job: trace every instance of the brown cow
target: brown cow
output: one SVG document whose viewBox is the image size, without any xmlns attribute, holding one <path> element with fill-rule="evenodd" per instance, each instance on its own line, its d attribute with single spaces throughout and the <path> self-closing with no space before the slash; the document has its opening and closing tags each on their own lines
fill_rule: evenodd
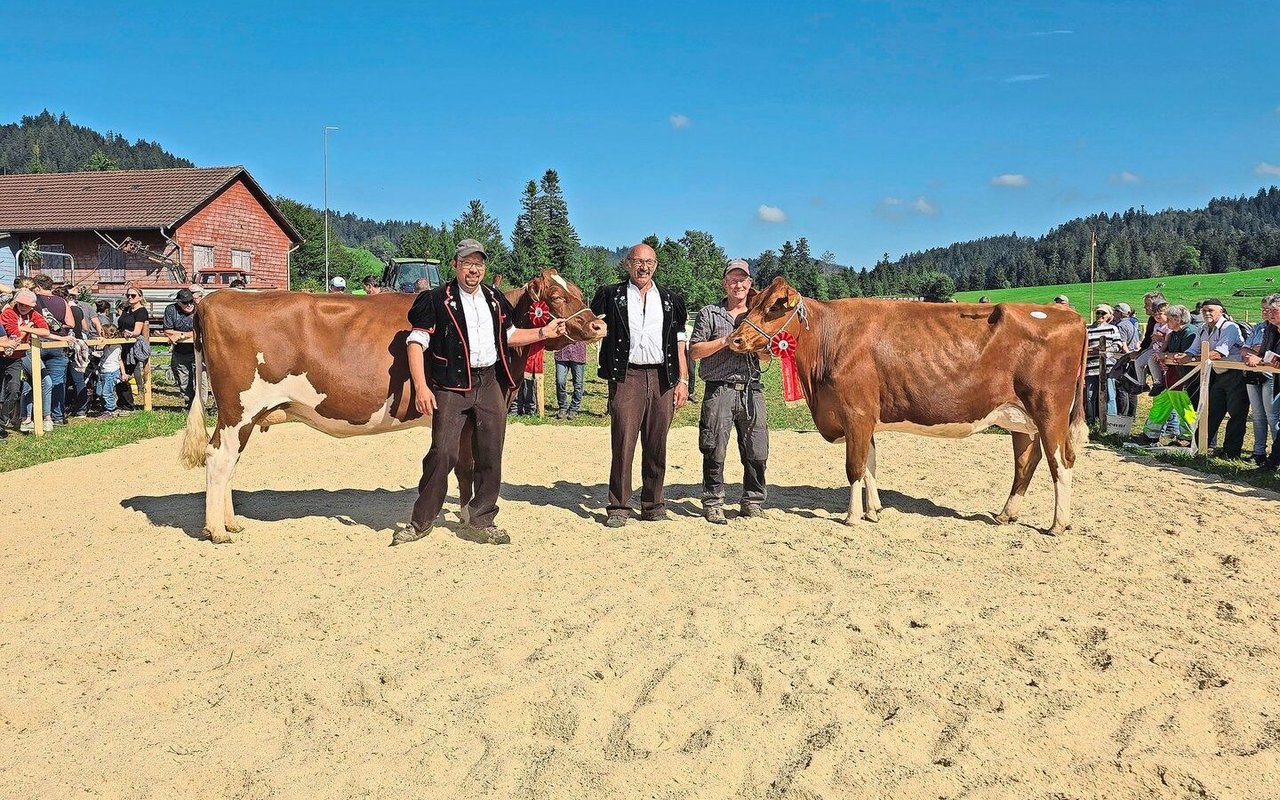
<svg viewBox="0 0 1280 800">
<path fill-rule="evenodd" d="M 844 441 L 850 494 L 847 525 L 861 517 L 874 522 L 881 507 L 875 475 L 874 431 L 893 430 L 949 438 L 962 438 L 996 424 L 1012 432 L 1015 462 L 1013 487 L 998 522 L 1016 521 L 1025 492 L 1043 452 L 1055 482 L 1056 501 L 1052 535 L 1070 528 L 1071 469 L 1087 435 L 1083 400 L 1086 335 L 1081 318 L 1067 307 L 1029 304 L 941 304 L 863 299 L 822 302 L 803 297 L 783 279 L 777 278 L 756 296 L 729 343 L 738 352 L 761 351 L 783 329 L 795 336 L 797 373 L 818 431 L 830 442 Z"/>
<path fill-rule="evenodd" d="M 265 431 L 270 425 L 294 419 L 332 436 L 343 437 L 378 433 L 431 424 L 430 417 L 419 414 L 414 406 L 405 342 L 409 329 L 407 314 L 416 296 L 394 292 L 365 296 L 293 293 L 277 291 L 252 293 L 224 290 L 213 293 L 199 304 L 195 320 L 196 398 L 189 413 L 180 458 L 187 467 L 206 466 L 205 532 L 215 544 L 231 541 L 230 534 L 243 530 L 234 516 L 230 480 L 255 425 Z M 546 342 L 547 349 L 557 349 L 574 340 L 594 341 L 605 335 L 605 325 L 588 309 L 580 289 L 549 269 L 539 277 L 505 294 L 515 309 L 514 325 L 529 328 L 529 308 L 537 299 L 546 302 L 554 316 L 567 319 L 566 337 Z M 457 471 L 464 508 L 471 493 L 472 462 L 470 430 L 463 430 Z M 217 421 L 211 437 L 206 429 L 200 382 L 206 373 L 217 407 Z M 523 364 L 523 347 L 512 358 L 513 372 Z"/>
</svg>

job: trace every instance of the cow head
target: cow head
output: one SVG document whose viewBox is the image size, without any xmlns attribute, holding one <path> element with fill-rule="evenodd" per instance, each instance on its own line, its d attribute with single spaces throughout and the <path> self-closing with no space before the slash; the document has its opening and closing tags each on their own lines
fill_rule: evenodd
<svg viewBox="0 0 1280 800">
<path fill-rule="evenodd" d="M 517 306 L 518 324 L 523 327 L 530 325 L 528 318 L 529 309 L 535 301 L 545 303 L 555 318 L 568 319 L 565 336 L 547 342 L 546 347 L 553 350 L 558 349 L 574 341 L 593 342 L 603 338 L 607 332 L 607 325 L 590 310 L 580 288 L 561 276 L 553 269 L 547 269 L 539 276 L 529 281 L 523 288 L 523 299 Z"/>
<path fill-rule="evenodd" d="M 766 349 L 771 338 L 785 327 L 791 326 L 793 334 L 795 326 L 790 322 L 800 315 L 803 297 L 779 275 L 767 286 L 748 295 L 748 310 L 738 321 L 738 325 L 730 336 L 729 347 L 736 352 L 758 352 Z"/>
</svg>

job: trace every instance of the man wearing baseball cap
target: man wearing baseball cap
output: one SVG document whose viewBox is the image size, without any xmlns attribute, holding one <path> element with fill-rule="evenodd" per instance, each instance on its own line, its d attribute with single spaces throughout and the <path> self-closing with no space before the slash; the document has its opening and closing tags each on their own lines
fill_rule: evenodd
<svg viewBox="0 0 1280 800">
<path fill-rule="evenodd" d="M 1114 381 L 1108 378 L 1107 374 L 1114 365 L 1119 348 L 1120 333 L 1111 322 L 1113 310 L 1108 304 L 1098 304 L 1094 311 L 1094 321 L 1086 328 L 1088 345 L 1086 363 L 1085 402 L 1086 421 L 1091 425 L 1100 422 L 1105 428 L 1105 413 L 1115 413 L 1114 390 Z M 1106 403 L 1106 412 L 1100 413 L 1101 403 Z"/>
<path fill-rule="evenodd" d="M 170 366 L 174 382 L 186 399 L 186 407 L 190 408 L 195 392 L 194 380 L 195 360 L 193 338 L 194 316 L 196 305 L 196 296 L 190 288 L 182 288 L 176 293 L 175 302 L 167 306 L 164 313 L 163 334 L 171 344 L 171 355 Z"/>
<path fill-rule="evenodd" d="M 747 312 L 747 299 L 753 285 L 748 264 L 744 259 L 734 259 L 725 266 L 722 283 L 726 296 L 722 301 L 704 307 L 698 312 L 690 340 L 690 355 L 700 360 L 699 373 L 705 383 L 699 425 L 699 448 L 703 455 L 703 511 L 705 519 L 714 524 L 728 524 L 723 509 L 725 494 L 723 471 L 730 434 L 736 430 L 739 454 L 744 468 L 743 488 L 740 503 L 740 517 L 763 517 L 762 505 L 766 498 L 765 470 L 768 453 L 768 435 L 764 397 L 760 380 L 760 357 L 756 354 L 734 353 L 727 345 L 739 317 Z"/>
<path fill-rule="evenodd" d="M 329 293 L 346 293 L 346 282 L 344 278 L 340 276 L 335 276 L 330 279 L 328 290 Z"/>
<path fill-rule="evenodd" d="M 432 415 L 431 446 L 423 461 L 418 497 L 409 522 L 394 533 L 392 545 L 402 545 L 422 538 L 431 532 L 447 494 L 449 478 L 457 463 L 460 437 L 465 426 L 472 426 L 474 454 L 473 495 L 467 507 L 459 512 L 469 531 L 463 538 L 483 543 L 507 544 L 511 537 L 495 524 L 500 490 L 502 458 L 507 420 L 507 394 L 516 384 L 512 348 L 562 336 L 565 320 L 554 319 L 542 328 L 516 329 L 513 308 L 502 292 L 484 282 L 487 255 L 481 242 L 466 238 L 457 244 L 453 262 L 454 280 L 418 295 L 407 316 L 412 329 L 406 343 L 415 407 L 419 413 Z"/>
<path fill-rule="evenodd" d="M 1250 405 L 1246 386 L 1241 371 L 1214 367 L 1209 384 L 1208 439 L 1211 443 L 1217 439 L 1217 431 L 1224 417 L 1230 416 L 1221 449 L 1214 454 L 1227 458 L 1241 458 Z M 1209 344 L 1208 358 L 1212 361 L 1241 361 L 1242 336 L 1238 325 L 1228 317 L 1220 298 L 1210 297 L 1201 302 L 1201 307 L 1204 323 L 1185 352 L 1166 356 L 1166 363 L 1182 364 L 1199 359 L 1202 341 Z"/>
</svg>

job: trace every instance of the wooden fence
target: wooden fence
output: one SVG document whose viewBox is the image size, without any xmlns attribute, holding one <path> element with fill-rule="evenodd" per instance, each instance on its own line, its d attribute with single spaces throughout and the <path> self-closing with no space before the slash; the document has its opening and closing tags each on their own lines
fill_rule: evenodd
<svg viewBox="0 0 1280 800">
<path fill-rule="evenodd" d="M 42 354 L 44 350 L 70 348 L 69 344 L 55 341 L 45 342 L 38 336 L 31 336 L 31 344 L 19 344 L 12 349 L 16 352 L 32 350 L 31 380 L 33 401 L 32 415 L 34 436 L 40 437 L 44 436 L 43 424 L 43 398 L 40 390 L 43 374 Z M 152 360 L 149 358 L 144 370 L 140 387 L 143 397 L 143 410 L 148 411 L 152 410 Z M 99 347 L 110 344 L 132 345 L 136 339 L 116 338 L 112 339 L 88 339 L 84 342 L 91 347 Z M 171 344 L 166 337 L 149 337 L 150 343 L 166 345 Z"/>
</svg>

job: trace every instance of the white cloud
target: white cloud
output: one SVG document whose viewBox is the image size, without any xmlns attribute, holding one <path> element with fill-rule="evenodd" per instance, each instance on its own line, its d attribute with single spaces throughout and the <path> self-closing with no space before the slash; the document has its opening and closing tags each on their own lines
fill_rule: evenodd
<svg viewBox="0 0 1280 800">
<path fill-rule="evenodd" d="M 885 206 L 899 206 L 904 202 L 899 198 L 891 196 L 887 196 L 881 200 L 881 204 Z"/>
<path fill-rule="evenodd" d="M 1109 175 L 1109 181 L 1114 184 L 1136 184 L 1142 181 L 1141 176 L 1129 171 L 1123 171 Z"/>
<path fill-rule="evenodd" d="M 1050 76 L 1047 74 L 1018 74 L 1003 79 L 1002 83 L 1013 83 L 1035 81 L 1044 79 Z"/>
<path fill-rule="evenodd" d="M 1026 176 L 1022 174 L 1005 173 L 992 178 L 990 182 L 991 186 L 1000 187 L 1020 188 L 1027 186 L 1029 182 Z"/>
<path fill-rule="evenodd" d="M 672 113 L 668 118 L 673 129 L 680 130 L 689 127 L 692 123 L 691 119 L 686 115 L 679 113 Z"/>
<path fill-rule="evenodd" d="M 1030 35 L 1038 37 L 1041 36 L 1069 35 L 1074 33 L 1074 30 L 1058 29 L 1057 30 L 1041 31 L 1034 32 Z"/>
<path fill-rule="evenodd" d="M 1255 175 L 1263 175 L 1280 176 L 1280 165 L 1273 164 L 1269 162 L 1263 161 L 1258 163 L 1254 170 Z"/>
<path fill-rule="evenodd" d="M 787 214 L 780 208 L 762 204 L 757 208 L 757 219 L 766 223 L 779 224 L 787 222 Z"/>
<path fill-rule="evenodd" d="M 918 196 L 911 204 L 911 209 L 916 213 L 927 216 L 935 216 L 938 212 L 936 205 L 923 196 Z"/>
</svg>

